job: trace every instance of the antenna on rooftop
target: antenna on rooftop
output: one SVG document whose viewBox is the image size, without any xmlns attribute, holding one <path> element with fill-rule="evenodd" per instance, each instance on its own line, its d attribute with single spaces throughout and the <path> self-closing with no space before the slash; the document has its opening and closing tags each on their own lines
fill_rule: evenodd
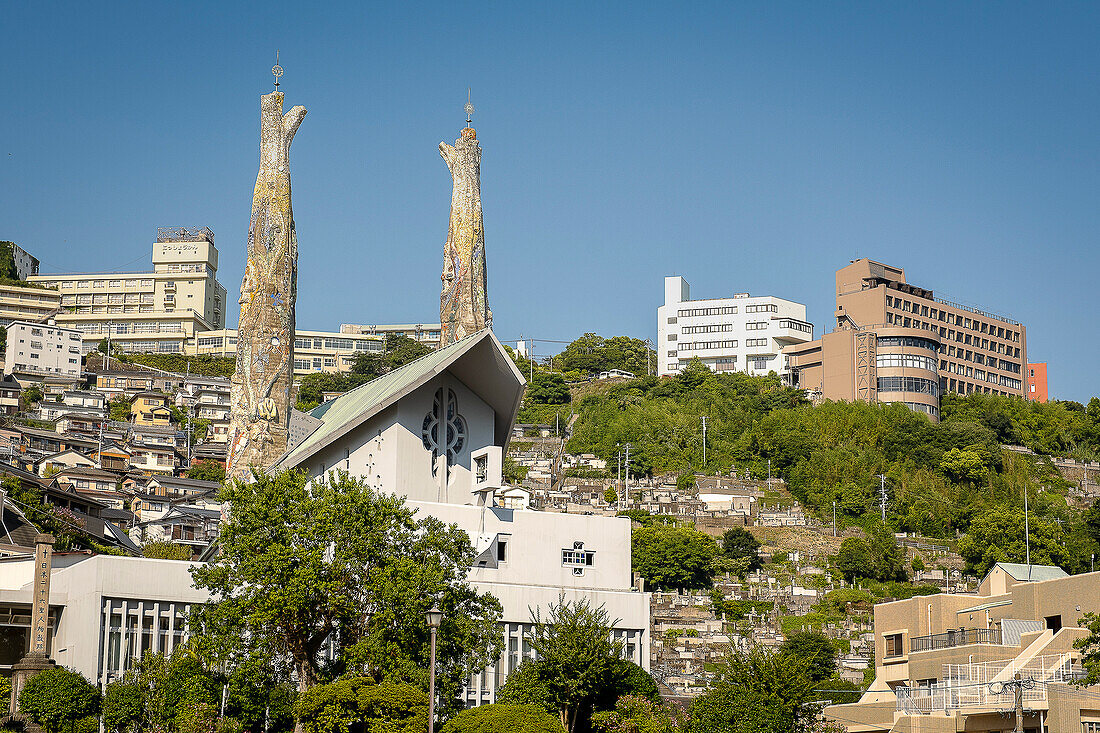
<svg viewBox="0 0 1100 733">
<path fill-rule="evenodd" d="M 472 127 L 472 116 L 475 110 L 471 100 L 471 88 L 468 86 L 468 98 L 466 104 L 463 106 L 467 116 L 467 127 Z"/>
</svg>

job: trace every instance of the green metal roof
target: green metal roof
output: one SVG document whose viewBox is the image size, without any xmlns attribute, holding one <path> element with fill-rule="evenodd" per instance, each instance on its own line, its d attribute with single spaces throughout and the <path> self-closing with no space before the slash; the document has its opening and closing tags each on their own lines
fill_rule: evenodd
<svg viewBox="0 0 1100 733">
<path fill-rule="evenodd" d="M 486 371 L 485 366 L 496 366 L 495 375 L 512 377 L 491 386 L 496 390 L 483 390 L 482 398 L 492 406 L 497 414 L 497 440 L 506 442 L 522 395 L 524 379 L 490 330 L 485 329 L 466 338 L 432 352 L 319 406 L 308 414 L 323 421 L 315 430 L 278 460 L 273 468 L 284 469 L 296 467 L 317 451 L 349 432 L 370 417 L 383 410 L 476 350 L 492 360 L 470 374 L 460 374 L 459 378 L 475 391 Z"/>
<path fill-rule="evenodd" d="M 1019 581 L 1027 581 L 1036 582 L 1066 577 L 1069 575 L 1062 568 L 1054 566 L 1036 565 L 1030 565 L 1018 563 L 1010 563 L 998 562 L 994 567 L 1000 567 L 1012 578 Z"/>
</svg>

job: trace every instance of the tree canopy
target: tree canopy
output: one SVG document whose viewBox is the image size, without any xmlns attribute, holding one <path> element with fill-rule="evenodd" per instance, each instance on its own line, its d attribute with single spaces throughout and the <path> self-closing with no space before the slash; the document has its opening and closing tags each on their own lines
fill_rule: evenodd
<svg viewBox="0 0 1100 733">
<path fill-rule="evenodd" d="M 625 336 L 605 338 L 592 333 L 587 333 L 572 342 L 554 359 L 555 367 L 563 371 L 575 371 L 588 374 L 596 374 L 614 369 L 627 371 L 639 376 L 648 374 L 651 368 L 655 368 L 657 361 L 655 352 L 649 348 L 645 341 Z"/>
<path fill-rule="evenodd" d="M 651 587 L 664 590 L 710 588 L 714 572 L 713 561 L 720 551 L 713 538 L 690 527 L 680 527 L 654 523 L 647 526 L 633 528 L 631 541 L 632 569 L 640 574 Z"/>
<path fill-rule="evenodd" d="M 358 355 L 353 363 L 349 372 L 316 372 L 305 375 L 300 381 L 296 408 L 306 412 L 321 403 L 325 392 L 346 392 L 402 366 L 428 353 L 432 350 L 422 343 L 402 334 L 387 337 L 385 352 L 364 352 Z"/>
<path fill-rule="evenodd" d="M 502 642 L 496 625 L 502 607 L 491 595 L 478 593 L 465 579 L 475 556 L 467 533 L 430 516 L 417 520 L 401 498 L 376 493 L 363 483 L 340 471 L 308 483 L 301 471 L 257 475 L 252 483 L 230 482 L 220 492 L 230 518 L 221 525 L 218 560 L 192 570 L 196 586 L 210 590 L 215 599 L 196 612 L 194 646 L 201 656 L 233 665 L 251 659 L 273 663 L 278 655 L 291 659 L 302 692 L 337 675 L 360 675 L 376 682 L 408 682 L 426 687 L 429 637 L 423 614 L 434 602 L 445 612 L 439 634 L 438 684 L 445 709 L 459 708 L 459 691 L 467 678 L 497 657 Z M 326 663 L 324 649 L 335 647 L 336 662 Z M 228 661 L 224 650 L 235 650 Z"/>
<path fill-rule="evenodd" d="M 657 688 L 651 677 L 637 665 L 622 659 L 622 643 L 611 639 L 614 622 L 603 607 L 593 607 L 588 600 L 566 601 L 563 597 L 543 615 L 539 609 L 532 610 L 533 633 L 529 640 L 537 658 L 525 662 L 509 676 L 498 696 L 498 702 L 519 705 L 539 705 L 556 714 L 562 726 L 571 733 L 588 730 L 593 711 L 612 709 L 621 694 L 635 694 L 656 699 Z"/>
<path fill-rule="evenodd" d="M 723 554 L 732 559 L 743 559 L 747 561 L 746 570 L 758 570 L 763 564 L 759 552 L 761 544 L 748 530 L 742 527 L 732 527 L 723 534 L 721 543 Z"/>
</svg>

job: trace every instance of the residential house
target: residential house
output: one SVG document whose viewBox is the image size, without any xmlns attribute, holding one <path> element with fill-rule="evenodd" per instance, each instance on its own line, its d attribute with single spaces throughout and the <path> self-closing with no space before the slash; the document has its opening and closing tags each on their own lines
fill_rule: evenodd
<svg viewBox="0 0 1100 733">
<path fill-rule="evenodd" d="M 10 375 L 4 375 L 0 382 L 0 414 L 5 415 L 14 415 L 20 412 L 22 408 L 21 397 L 22 388 L 18 381 Z"/>
<path fill-rule="evenodd" d="M 51 477 L 62 470 L 78 467 L 85 467 L 92 468 L 97 465 L 94 459 L 74 449 L 67 449 L 56 453 L 52 454 L 41 459 L 37 472 L 40 477 Z"/>
<path fill-rule="evenodd" d="M 1076 642 L 1090 633 L 1080 624 L 1084 614 L 1100 612 L 1100 572 L 1069 576 L 1057 567 L 998 562 L 982 580 L 976 594 L 938 594 L 879 604 L 874 607 L 875 680 L 857 703 L 828 706 L 825 716 L 846 726 L 849 732 L 878 731 L 945 733 L 957 731 L 1004 731 L 1012 727 L 1011 716 L 1017 693 L 1022 695 L 1025 731 L 1100 731 L 1100 708 L 1097 687 L 1083 688 L 1073 684 L 1084 675 Z M 1014 683 L 1018 675 L 1023 683 L 1019 693 Z"/>
<path fill-rule="evenodd" d="M 171 423 L 170 397 L 162 393 L 147 391 L 135 394 L 131 406 L 131 420 L 135 425 L 148 426 L 167 426 Z"/>
<path fill-rule="evenodd" d="M 90 492 L 111 493 L 117 491 L 120 479 L 118 474 L 92 467 L 81 466 L 64 469 L 51 478 L 60 486 L 72 489 L 87 496 Z"/>
</svg>

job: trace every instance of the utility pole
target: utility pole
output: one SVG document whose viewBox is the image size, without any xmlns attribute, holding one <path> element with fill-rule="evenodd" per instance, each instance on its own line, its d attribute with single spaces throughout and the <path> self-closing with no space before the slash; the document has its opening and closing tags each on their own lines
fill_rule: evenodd
<svg viewBox="0 0 1100 733">
<path fill-rule="evenodd" d="M 883 524 L 885 525 L 886 519 L 886 513 L 887 495 L 885 487 L 885 474 L 879 474 L 880 482 L 880 493 L 881 515 Z"/>
<path fill-rule="evenodd" d="M 647 338 L 645 344 L 646 342 L 647 366 L 647 376 L 652 376 L 651 359 L 651 344 L 650 339 Z M 1086 484 L 1087 482 L 1087 468 L 1086 470 Z"/>
<path fill-rule="evenodd" d="M 1025 516 L 1025 545 L 1026 563 L 1028 567 L 1029 579 L 1031 574 L 1030 551 L 1029 528 L 1029 517 L 1028 494 L 1026 484 L 1024 490 Z"/>
<path fill-rule="evenodd" d="M 1024 733 L 1023 720 L 1023 687 L 1021 673 L 1017 672 L 1015 675 L 1014 692 L 1015 712 L 1015 733 Z"/>
<path fill-rule="evenodd" d="M 707 445 L 706 441 L 707 425 L 707 415 L 701 416 L 702 422 L 702 433 L 703 461 L 702 472 L 706 474 L 706 451 Z"/>
<path fill-rule="evenodd" d="M 625 458 L 624 462 L 625 466 L 625 476 L 626 482 L 623 489 L 627 508 L 629 509 L 629 486 L 630 470 L 629 461 L 631 445 L 632 444 L 626 443 L 624 447 L 625 449 Z"/>
<path fill-rule="evenodd" d="M 617 480 L 618 494 L 617 501 L 620 510 L 624 507 L 623 496 L 622 471 L 622 452 L 621 447 L 617 445 L 618 450 L 617 453 Z"/>
<path fill-rule="evenodd" d="M 837 501 L 833 500 L 832 505 L 832 533 L 833 537 L 837 537 L 836 530 L 836 502 Z"/>
<path fill-rule="evenodd" d="M 771 460 L 769 457 L 768 462 L 768 469 L 767 486 L 770 493 L 771 487 L 772 476 L 771 469 Z"/>
</svg>

